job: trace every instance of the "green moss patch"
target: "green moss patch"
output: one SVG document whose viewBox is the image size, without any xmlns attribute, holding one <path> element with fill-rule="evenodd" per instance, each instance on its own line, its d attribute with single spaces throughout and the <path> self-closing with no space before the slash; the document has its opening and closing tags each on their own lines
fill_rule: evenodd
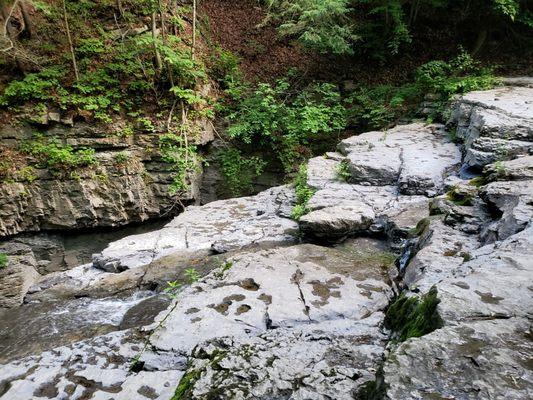
<svg viewBox="0 0 533 400">
<path fill-rule="evenodd" d="M 432 287 L 427 294 L 417 297 L 408 297 L 404 294 L 400 295 L 396 301 L 390 306 L 386 313 L 385 322 L 385 326 L 393 331 L 393 340 L 399 342 L 404 341 L 412 337 L 420 337 L 442 327 L 443 323 L 442 319 L 438 313 L 437 307 L 440 302 L 437 296 L 438 294 L 436 287 Z"/>
<path fill-rule="evenodd" d="M 428 230 L 431 222 L 429 218 L 424 218 L 417 223 L 416 227 L 410 230 L 409 233 L 409 237 L 411 238 L 420 237 L 424 235 Z"/>
<path fill-rule="evenodd" d="M 459 191 L 455 188 L 446 193 L 446 198 L 455 204 L 461 206 L 472 206 L 473 196 L 469 194 L 459 192 Z"/>
<path fill-rule="evenodd" d="M 6 268 L 8 263 L 8 258 L 6 254 L 4 253 L 0 253 L 0 269 Z"/>
</svg>

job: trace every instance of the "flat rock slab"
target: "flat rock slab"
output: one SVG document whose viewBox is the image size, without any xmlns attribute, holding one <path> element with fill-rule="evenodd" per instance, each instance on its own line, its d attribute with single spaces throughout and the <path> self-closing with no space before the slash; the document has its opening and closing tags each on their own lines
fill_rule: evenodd
<svg viewBox="0 0 533 400">
<path fill-rule="evenodd" d="M 419 249 L 407 265 L 404 273 L 403 282 L 411 291 L 420 291 L 424 293 L 428 291 L 434 285 L 438 285 L 444 280 L 450 278 L 461 266 L 464 263 L 471 259 L 474 251 L 482 245 L 475 236 L 464 233 L 444 224 L 439 217 L 432 218 L 427 229 L 422 235 L 420 239 Z"/>
<path fill-rule="evenodd" d="M 393 185 L 398 186 L 400 194 L 433 196 L 442 190 L 444 178 L 451 173 L 453 169 L 458 167 L 461 161 L 461 155 L 459 149 L 447 136 L 442 126 L 417 124 L 403 125 L 381 132 L 369 132 L 343 140 L 339 145 L 339 149 L 346 157 L 351 175 L 350 181 L 377 186 Z"/>
<path fill-rule="evenodd" d="M 214 394 L 224 399 L 275 399 L 286 398 L 306 400 L 353 400 L 363 385 L 373 380 L 384 352 L 384 336 L 378 329 L 384 315 L 376 312 L 371 317 L 357 321 L 341 319 L 312 324 L 302 325 L 294 329 L 280 328 L 263 333 L 259 336 L 236 339 L 232 338 L 225 338 L 208 343 L 198 347 L 189 360 L 188 374 L 199 373 L 199 379 L 192 384 L 191 392 L 186 398 L 191 400 L 211 398 Z"/>
<path fill-rule="evenodd" d="M 165 318 L 163 325 L 151 338 L 152 345 L 159 349 L 187 354 L 199 343 L 219 337 L 229 336 L 236 337 L 256 336 L 270 329 L 281 327 L 288 328 L 341 319 L 361 320 L 387 306 L 391 292 L 385 281 L 385 272 L 382 267 L 371 263 L 366 267 L 353 268 L 358 256 L 345 251 L 306 244 L 285 248 L 281 248 L 237 256 L 225 270 L 215 271 L 203 280 L 180 293 L 176 301 L 175 309 L 168 315 L 161 313 L 158 320 Z"/>
<path fill-rule="evenodd" d="M 444 320 L 450 323 L 457 321 L 486 318 L 507 318 L 516 317 L 533 318 L 533 297 L 531 293 L 531 282 L 533 282 L 533 226 L 503 241 L 482 247 L 472 252 L 472 260 L 463 264 L 452 272 L 449 277 L 438 285 L 440 300 L 439 311 Z"/>
<path fill-rule="evenodd" d="M 201 250 L 212 250 L 216 252 L 222 252 L 262 242 L 277 243 L 294 241 L 293 233 L 297 231 L 297 224 L 283 215 L 289 215 L 293 195 L 293 191 L 288 187 L 277 187 L 261 193 L 255 196 L 218 201 L 200 207 L 196 206 L 190 207 L 162 229 L 154 232 L 129 237 L 112 243 L 100 254 L 94 257 L 94 265 L 110 272 L 117 272 L 149 264 L 160 257 L 177 252 L 193 252 Z"/>
<path fill-rule="evenodd" d="M 522 400 L 533 398 L 533 374 L 531 368 L 531 360 L 533 356 L 530 321 L 518 318 L 502 320 L 492 320 L 468 322 L 455 326 L 447 326 L 421 338 L 409 340 L 402 344 L 387 360 L 384 367 L 386 390 L 386 398 L 392 400 L 417 399 L 477 399 L 481 400 L 490 399 Z"/>
<path fill-rule="evenodd" d="M 129 367 L 138 352 L 144 344 L 127 331 L 101 336 L 95 339 L 55 349 L 37 356 L 26 358 L 0 367 L 0 398 L 22 400 L 45 399 L 69 400 L 86 399 L 116 400 L 147 399 L 169 400 L 172 395 L 176 384 L 184 373 L 179 370 L 183 365 L 182 360 L 176 360 L 175 369 L 143 371 L 138 374 L 129 371 Z"/>
</svg>

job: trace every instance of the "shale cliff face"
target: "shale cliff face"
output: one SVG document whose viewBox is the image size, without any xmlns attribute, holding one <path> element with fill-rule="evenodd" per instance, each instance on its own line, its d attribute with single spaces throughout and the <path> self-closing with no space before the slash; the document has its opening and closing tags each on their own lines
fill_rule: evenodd
<svg viewBox="0 0 533 400">
<path fill-rule="evenodd" d="M 501 144 L 510 147 L 518 134 L 524 147 L 533 141 L 533 89 L 504 88 L 472 93 L 456 103 L 449 126 L 412 124 L 349 138 L 340 143 L 337 151 L 309 160 L 307 185 L 314 193 L 306 207 L 309 212 L 297 222 L 289 219 L 296 200 L 292 186 L 275 187 L 252 197 L 219 201 L 200 207 L 192 206 L 159 231 L 121 239 L 95 256 L 93 264 L 51 274 L 21 288 L 24 301 L 45 303 L 52 300 L 115 295 L 176 279 L 176 273 L 194 265 L 206 276 L 175 293 L 174 302 L 150 324 L 140 331 L 122 330 L 0 365 L 0 398 L 142 399 L 299 399 L 304 400 L 353 399 L 525 399 L 533 397 L 531 330 L 533 259 L 532 157 L 527 152 L 495 154 L 485 145 L 482 159 L 470 150 L 477 144 L 497 135 L 497 114 L 505 126 Z M 472 181 L 470 173 L 484 166 L 483 175 Z M 472 159 L 485 160 L 481 166 L 470 163 Z M 9 256 L 9 265 L 18 263 L 17 258 Z"/>
<path fill-rule="evenodd" d="M 176 197 L 169 193 L 173 172 L 170 166 L 162 161 L 158 146 L 158 134 L 140 133 L 125 137 L 109 134 L 96 127 L 86 124 L 76 124 L 69 126 L 53 122 L 54 125 L 45 130 L 46 137 L 58 139 L 63 145 L 70 145 L 74 149 L 91 148 L 96 150 L 97 167 L 90 170 L 76 171 L 76 176 L 55 176 L 45 169 L 37 169 L 31 180 L 7 181 L 0 183 L 0 237 L 29 231 L 78 229 L 97 227 L 114 227 L 178 212 L 182 204 L 190 204 L 198 200 L 202 166 L 188 177 L 190 183 L 188 191 Z M 15 126 L 5 126 L 0 132 L 0 140 L 9 147 L 15 148 L 25 140 L 30 139 L 35 131 L 33 127 Z M 203 122 L 200 127 L 198 136 L 192 143 L 203 145 L 214 139 L 209 123 Z"/>
</svg>

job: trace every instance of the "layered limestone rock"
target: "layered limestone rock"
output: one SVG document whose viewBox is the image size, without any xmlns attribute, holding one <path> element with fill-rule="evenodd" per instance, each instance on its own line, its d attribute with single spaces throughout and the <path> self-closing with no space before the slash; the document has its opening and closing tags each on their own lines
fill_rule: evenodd
<svg viewBox="0 0 533 400">
<path fill-rule="evenodd" d="M 291 204 L 294 195 L 289 187 L 277 187 L 251 197 L 239 198 L 218 201 L 199 207 L 190 207 L 159 231 L 131 237 L 112 243 L 100 254 L 94 257 L 94 265 L 105 270 L 114 272 L 145 265 L 165 255 L 178 252 L 189 253 L 205 250 L 211 250 L 216 253 L 223 253 L 229 250 L 263 242 L 280 243 L 293 240 L 297 225 L 289 219 Z"/>
<path fill-rule="evenodd" d="M 530 104 L 533 97 L 533 88 L 508 86 L 491 90 L 474 92 L 469 93 L 457 100 L 452 110 L 452 115 L 449 122 L 450 128 L 456 129 L 456 136 L 465 141 L 465 165 L 479 169 L 494 162 L 512 159 L 520 155 L 527 155 L 533 153 L 533 109 Z"/>
<path fill-rule="evenodd" d="M 316 191 L 308 204 L 309 213 L 301 218 L 300 225 L 303 232 L 311 236 L 331 239 L 368 231 L 377 232 L 389 229 L 397 229 L 404 232 L 414 227 L 419 220 L 427 216 L 430 198 L 444 191 L 446 177 L 459 169 L 461 158 L 460 148 L 450 141 L 442 126 L 418 124 L 400 126 L 384 132 L 370 132 L 344 140 L 338 145 L 340 153 L 328 153 L 326 157 L 320 157 L 310 160 L 308 168 L 308 185 Z M 349 175 L 342 177 L 339 172 L 343 169 Z"/>
<path fill-rule="evenodd" d="M 464 180 L 459 170 L 472 166 L 474 143 L 478 137 L 504 141 L 507 147 L 529 142 L 530 110 L 525 86 L 467 95 L 457 110 L 470 110 L 462 116 L 465 162 L 461 163 L 461 147 L 451 142 L 442 126 L 415 124 L 400 126 L 385 132 L 371 132 L 342 141 L 338 151 L 309 161 L 307 183 L 315 192 L 306 207 L 311 211 L 298 222 L 304 237 L 334 242 L 349 236 L 356 236 L 340 245 L 295 244 L 296 222 L 289 219 L 295 195 L 290 187 L 274 188 L 253 197 L 215 202 L 202 207 L 192 207 L 158 232 L 121 239 L 96 256 L 93 264 L 48 276 L 30 289 L 29 301 L 48 301 L 68 292 L 72 298 L 102 292 L 111 287 L 119 293 L 142 285 L 147 279 L 162 280 L 171 269 L 205 268 L 206 276 L 177 292 L 171 305 L 140 333 L 124 330 L 0 366 L 0 398 L 170 399 L 175 392 L 177 399 L 285 399 L 318 400 L 380 397 L 392 400 L 449 398 L 466 399 L 524 399 L 533 397 L 531 333 L 533 234 L 530 184 L 531 156 L 508 152 L 508 160 L 497 160 L 488 146 L 478 166 L 488 165 L 484 179 Z M 438 325 L 413 329 L 409 339 L 397 344 L 398 335 L 387 330 L 385 314 L 400 291 L 409 299 L 437 290 Z M 383 244 L 367 237 L 377 235 L 394 241 L 404 249 L 394 268 L 389 268 L 395 258 Z M 408 323 L 423 324 L 433 311 L 422 306 Z"/>
<path fill-rule="evenodd" d="M 418 241 L 417 252 L 406 267 L 403 283 L 410 289 L 409 295 L 426 292 L 433 286 L 437 287 L 439 300 L 438 311 L 444 326 L 420 338 L 412 338 L 401 344 L 392 346 L 380 377 L 386 399 L 431 399 L 435 398 L 496 399 L 524 399 L 533 397 L 533 382 L 531 336 L 533 301 L 531 286 L 533 275 L 533 212 L 531 194 L 532 183 L 530 171 L 533 166 L 532 157 L 511 152 L 500 158 L 488 147 L 484 147 L 484 154 L 477 152 L 476 146 L 486 145 L 488 138 L 498 140 L 506 147 L 516 146 L 517 138 L 526 143 L 531 142 L 532 111 L 530 89 L 504 88 L 483 93 L 474 91 L 460 100 L 455 112 L 462 114 L 457 131 L 466 138 L 465 165 L 482 167 L 489 162 L 481 188 L 467 191 L 457 186 L 450 197 L 436 200 L 433 207 L 434 215 Z"/>
<path fill-rule="evenodd" d="M 97 168 L 74 171 L 76 176 L 64 175 L 58 176 L 45 169 L 35 169 L 32 179 L 0 182 L 0 237 L 28 231 L 77 229 L 94 227 L 119 226 L 134 222 L 139 222 L 171 213 L 177 213 L 180 208 L 179 202 L 190 203 L 199 199 L 199 188 L 201 181 L 200 168 L 188 177 L 190 184 L 188 191 L 178 197 L 171 195 L 169 190 L 174 176 L 171 166 L 162 161 L 158 149 L 158 135 L 145 133 L 122 138 L 119 133 L 111 135 L 95 127 L 83 124 L 77 124 L 72 127 L 56 125 L 46 131 L 46 136 L 58 139 L 74 148 L 92 148 L 96 150 Z M 31 139 L 34 131 L 32 127 L 6 126 L 0 130 L 0 138 L 3 144 L 16 148 L 23 141 Z M 190 143 L 204 144 L 213 139 L 213 132 L 205 126 L 200 136 Z"/>
<path fill-rule="evenodd" d="M 93 264 L 80 266 L 68 271 L 50 274 L 44 277 L 29 290 L 28 300 L 35 301 L 50 300 L 56 298 L 69 298 L 89 295 L 98 297 L 107 296 L 178 279 L 184 279 L 183 270 L 195 266 L 201 274 L 206 274 L 220 264 L 220 259 L 211 256 L 248 247 L 268 247 L 291 244 L 296 241 L 297 223 L 287 217 L 290 213 L 293 196 L 292 189 L 287 186 L 270 189 L 255 196 L 217 201 L 200 207 L 191 206 L 161 229 L 153 232 L 131 236 L 111 243 L 102 253 L 95 255 Z"/>
</svg>

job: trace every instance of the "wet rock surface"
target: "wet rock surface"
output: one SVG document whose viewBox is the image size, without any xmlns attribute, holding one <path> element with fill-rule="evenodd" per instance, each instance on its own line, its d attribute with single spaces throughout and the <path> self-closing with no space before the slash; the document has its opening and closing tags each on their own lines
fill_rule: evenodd
<svg viewBox="0 0 533 400">
<path fill-rule="evenodd" d="M 86 296 L 99 299 L 180 278 L 185 269 L 195 265 L 204 277 L 176 292 L 171 304 L 142 330 L 126 329 L 144 323 L 141 310 L 162 305 L 150 298 L 132 306 L 118 326 L 124 329 L 13 361 L 0 367 L 0 398 L 138 399 L 224 399 L 287 399 L 316 400 L 366 398 L 370 395 L 385 399 L 525 399 L 533 397 L 531 330 L 533 263 L 530 155 L 510 151 L 501 160 L 481 138 L 504 141 L 508 148 L 530 142 L 530 89 L 524 86 L 469 94 L 455 104 L 458 137 L 465 139 L 464 145 L 452 143 L 442 126 L 415 124 L 400 126 L 385 132 L 370 132 L 341 142 L 339 152 L 312 159 L 308 166 L 308 184 L 315 192 L 308 204 L 310 212 L 297 223 L 289 218 L 295 200 L 292 187 L 273 188 L 252 197 L 214 202 L 201 207 L 191 207 L 157 232 L 125 238 L 111 244 L 90 264 L 45 276 L 30 287 L 24 301 L 46 304 L 53 299 Z M 396 330 L 405 327 L 392 325 L 390 310 L 410 316 L 407 340 L 400 342 Z M 469 167 L 486 167 L 484 177 L 471 181 L 462 178 Z M 316 244 L 297 242 L 297 229 Z M 478 144 L 485 146 L 483 158 L 473 151 Z M 437 316 L 438 323 L 428 327 L 423 322 Z M 409 311 L 393 305 L 410 304 Z M 429 305 L 427 292 L 436 295 Z M 391 249 L 402 249 L 398 258 Z"/>
</svg>

